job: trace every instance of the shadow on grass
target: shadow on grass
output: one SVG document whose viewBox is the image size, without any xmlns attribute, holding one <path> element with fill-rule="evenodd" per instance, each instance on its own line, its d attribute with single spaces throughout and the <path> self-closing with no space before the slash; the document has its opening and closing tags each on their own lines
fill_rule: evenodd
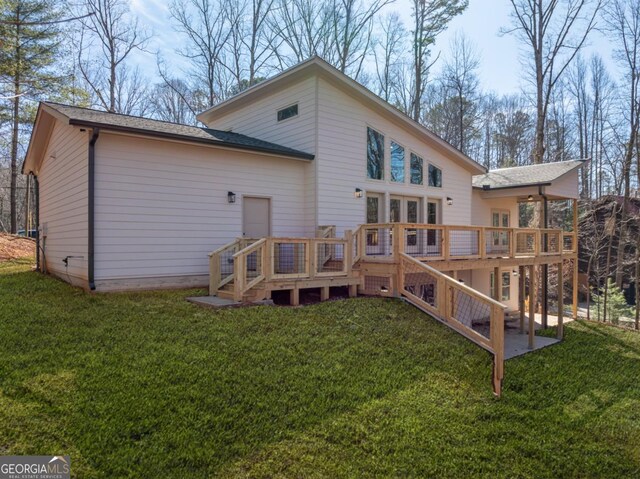
<svg viewBox="0 0 640 479">
<path fill-rule="evenodd" d="M 403 395 L 406 390 L 425 390 L 425 384 L 441 384 L 444 392 L 491 403 L 489 355 L 402 302 L 374 299 L 329 302 L 301 309 L 268 307 L 215 311 L 199 308 L 182 300 L 195 291 L 178 291 L 103 295 L 89 294 L 37 273 L 11 271 L 10 275 L 0 273 L 0 324 L 5 333 L 0 338 L 0 390 L 5 418 L 19 418 L 0 430 L 0 444 L 6 444 L 6 454 L 41 454 L 70 452 L 77 477 L 208 477 L 257 452 L 342 423 L 355 434 L 360 426 L 349 419 Z M 430 395 L 437 402 L 446 396 Z"/>
</svg>

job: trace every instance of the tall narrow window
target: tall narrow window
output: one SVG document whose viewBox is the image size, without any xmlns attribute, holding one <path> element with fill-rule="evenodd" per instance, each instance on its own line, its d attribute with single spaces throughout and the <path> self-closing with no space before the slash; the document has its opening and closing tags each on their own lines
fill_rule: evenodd
<svg viewBox="0 0 640 479">
<path fill-rule="evenodd" d="M 367 128 L 367 176 L 369 179 L 382 180 L 384 177 L 384 136 L 380 133 L 370 128 Z"/>
<path fill-rule="evenodd" d="M 429 163 L 428 170 L 428 185 L 432 187 L 442 187 L 442 170 L 437 167 Z"/>
<path fill-rule="evenodd" d="M 279 122 L 293 117 L 298 115 L 298 104 L 295 104 L 288 107 L 282 109 L 277 112 L 277 121 Z"/>
<path fill-rule="evenodd" d="M 379 198 L 376 196 L 367 196 L 367 223 L 379 223 Z"/>
<path fill-rule="evenodd" d="M 431 201 L 427 203 L 427 224 L 437 224 L 437 203 Z M 427 230 L 427 246 L 437 246 L 437 230 Z"/>
<path fill-rule="evenodd" d="M 510 301 L 510 286 L 511 276 L 510 272 L 502 272 L 501 277 L 502 275 L 501 290 L 501 301 Z"/>
<path fill-rule="evenodd" d="M 411 184 L 419 185 L 423 185 L 423 159 L 412 152 L 410 155 L 410 180 Z"/>
<path fill-rule="evenodd" d="M 391 142 L 390 153 L 391 151 L 391 181 L 396 182 L 405 182 L 405 151 L 403 147 L 395 142 Z"/>
<path fill-rule="evenodd" d="M 401 200 L 393 197 L 390 201 L 389 218 L 390 222 L 401 222 Z"/>
<path fill-rule="evenodd" d="M 406 204 L 407 210 L 407 217 L 406 219 L 408 223 L 418 223 L 418 201 L 414 200 L 407 200 Z M 406 229 L 406 238 L 407 246 L 413 246 L 417 245 L 417 235 L 418 233 L 416 229 Z"/>
</svg>

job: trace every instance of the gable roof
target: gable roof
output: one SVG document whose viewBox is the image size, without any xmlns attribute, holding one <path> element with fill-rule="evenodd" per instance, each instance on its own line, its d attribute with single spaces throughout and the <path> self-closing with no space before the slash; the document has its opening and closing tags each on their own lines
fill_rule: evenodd
<svg viewBox="0 0 640 479">
<path fill-rule="evenodd" d="M 102 129 L 177 140 L 271 154 L 305 160 L 314 160 L 314 155 L 298 150 L 237 133 L 168 122 L 140 117 L 113 113 L 50 102 L 41 102 L 36 119 L 36 127 L 41 113 L 45 112 L 70 125 Z M 37 132 L 35 127 L 24 164 L 30 159 L 31 145 Z"/>
<path fill-rule="evenodd" d="M 492 170 L 484 174 L 472 176 L 472 185 L 474 188 L 495 190 L 496 189 L 515 188 L 531 186 L 547 186 L 567 173 L 583 165 L 586 160 L 572 160 L 568 161 L 522 166 Z"/>
<path fill-rule="evenodd" d="M 291 84 L 314 75 L 319 75 L 348 92 L 348 94 L 362 103 L 370 106 L 380 113 L 399 123 L 408 130 L 427 141 L 436 148 L 442 151 L 462 166 L 473 173 L 486 173 L 486 168 L 392 105 L 356 81 L 352 79 L 334 67 L 318 56 L 314 56 L 268 79 L 250 87 L 238 94 L 208 109 L 197 116 L 198 120 L 206 124 L 214 119 L 243 106 L 248 106 L 257 98 L 277 91 Z"/>
</svg>

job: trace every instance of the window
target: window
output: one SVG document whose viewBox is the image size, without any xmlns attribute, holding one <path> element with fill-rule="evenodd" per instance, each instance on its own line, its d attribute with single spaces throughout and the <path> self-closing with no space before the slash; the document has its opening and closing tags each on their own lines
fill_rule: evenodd
<svg viewBox="0 0 640 479">
<path fill-rule="evenodd" d="M 411 152 L 410 159 L 410 184 L 421 185 L 423 184 L 423 159 L 415 154 Z"/>
<path fill-rule="evenodd" d="M 509 233 L 506 231 L 492 231 L 492 242 L 495 250 L 503 249 L 508 249 L 509 245 Z M 508 228 L 510 223 L 510 215 L 508 211 L 494 211 L 492 213 L 492 226 L 498 228 Z"/>
<path fill-rule="evenodd" d="M 502 272 L 501 274 L 500 295 L 501 301 L 510 301 L 510 288 L 511 274 L 508 272 Z M 491 295 L 493 296 L 495 281 L 494 273 L 492 271 L 490 274 L 490 285 Z"/>
<path fill-rule="evenodd" d="M 418 201 L 414 200 L 407 200 L 407 217 L 406 219 L 408 223 L 418 223 Z M 406 236 L 407 246 L 417 246 L 417 229 L 407 229 Z"/>
<path fill-rule="evenodd" d="M 428 185 L 432 187 L 442 187 L 442 170 L 433 165 L 429 163 L 428 170 Z"/>
<path fill-rule="evenodd" d="M 298 115 L 298 104 L 295 104 L 288 107 L 282 109 L 277 112 L 277 120 L 278 122 L 294 117 Z"/>
<path fill-rule="evenodd" d="M 389 216 L 390 222 L 401 222 L 401 200 L 393 197 L 390 201 L 390 207 L 389 211 L 390 217 Z"/>
<path fill-rule="evenodd" d="M 382 180 L 383 178 L 384 164 L 384 136 L 380 133 L 370 128 L 367 128 L 367 176 L 369 179 Z"/>
<path fill-rule="evenodd" d="M 390 149 L 391 155 L 390 154 L 391 170 L 391 181 L 396 182 L 405 182 L 405 155 L 404 148 L 396 143 L 392 141 Z"/>
<path fill-rule="evenodd" d="M 506 301 L 510 300 L 510 284 L 511 274 L 508 272 L 502 272 L 501 295 L 501 299 L 502 301 Z"/>
<path fill-rule="evenodd" d="M 379 223 L 380 218 L 379 203 L 380 205 L 379 196 L 373 196 L 367 195 L 366 202 L 366 219 L 367 223 Z M 366 241 L 367 246 L 378 246 L 379 242 L 378 237 L 378 230 L 367 230 L 367 234 Z"/>
<path fill-rule="evenodd" d="M 427 204 L 427 224 L 437 224 L 437 213 L 438 203 L 430 201 Z M 427 230 L 427 246 L 436 246 L 437 242 L 437 231 L 433 230 Z"/>
<path fill-rule="evenodd" d="M 376 196 L 367 196 L 367 223 L 379 223 L 379 198 Z"/>
</svg>

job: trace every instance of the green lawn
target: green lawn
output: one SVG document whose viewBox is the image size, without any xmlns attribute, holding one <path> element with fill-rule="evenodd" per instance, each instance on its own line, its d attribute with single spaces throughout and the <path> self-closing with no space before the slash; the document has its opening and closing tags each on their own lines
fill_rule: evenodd
<svg viewBox="0 0 640 479">
<path fill-rule="evenodd" d="M 363 298 L 329 302 L 302 308 L 266 307 L 213 311 L 193 306 L 182 299 L 195 291 L 92 295 L 32 272 L 25 263 L 0 263 L 0 454 L 70 454 L 74 475 L 81 478 L 328 477 L 344 477 L 631 478 L 640 477 L 640 334 L 583 322 L 566 327 L 566 342 L 506 363 L 503 399 L 497 400 L 490 394 L 491 356 L 441 325 L 399 301 Z"/>
</svg>

